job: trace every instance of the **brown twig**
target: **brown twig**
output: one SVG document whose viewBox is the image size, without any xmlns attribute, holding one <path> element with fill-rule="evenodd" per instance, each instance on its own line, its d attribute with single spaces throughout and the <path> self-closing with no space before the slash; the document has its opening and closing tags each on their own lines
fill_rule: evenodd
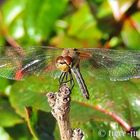
<svg viewBox="0 0 140 140">
<path fill-rule="evenodd" d="M 82 140 L 82 139 L 84 135 L 82 131 L 80 130 L 82 129 L 76 129 L 72 130 L 70 123 L 69 117 L 70 107 L 70 100 L 71 102 L 70 95 L 71 91 L 70 90 L 66 85 L 64 85 L 59 89 L 58 93 L 48 93 L 47 95 L 49 104 L 52 109 L 52 111 L 51 111 L 53 116 L 54 116 L 57 121 L 59 128 L 60 132 L 61 140 Z"/>
</svg>

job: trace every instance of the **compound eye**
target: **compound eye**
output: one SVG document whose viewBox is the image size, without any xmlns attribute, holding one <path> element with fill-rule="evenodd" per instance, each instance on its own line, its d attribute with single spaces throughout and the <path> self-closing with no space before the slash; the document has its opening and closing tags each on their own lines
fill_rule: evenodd
<svg viewBox="0 0 140 140">
<path fill-rule="evenodd" d="M 56 63 L 62 63 L 60 62 L 64 61 L 64 57 L 63 56 L 59 56 L 58 58 L 57 56 Z"/>
<path fill-rule="evenodd" d="M 72 61 L 72 58 L 69 56 L 65 56 L 64 58 L 64 62 L 65 61 L 67 65 L 71 65 Z"/>
</svg>

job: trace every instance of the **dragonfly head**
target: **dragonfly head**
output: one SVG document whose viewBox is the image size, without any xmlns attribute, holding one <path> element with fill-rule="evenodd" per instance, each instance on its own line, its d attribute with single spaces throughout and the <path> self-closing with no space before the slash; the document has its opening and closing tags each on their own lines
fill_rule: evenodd
<svg viewBox="0 0 140 140">
<path fill-rule="evenodd" d="M 56 63 L 56 67 L 63 72 L 68 72 L 70 70 L 72 63 L 72 58 L 69 56 L 64 56 L 66 57 L 60 56 L 58 58 L 57 56 Z"/>
</svg>

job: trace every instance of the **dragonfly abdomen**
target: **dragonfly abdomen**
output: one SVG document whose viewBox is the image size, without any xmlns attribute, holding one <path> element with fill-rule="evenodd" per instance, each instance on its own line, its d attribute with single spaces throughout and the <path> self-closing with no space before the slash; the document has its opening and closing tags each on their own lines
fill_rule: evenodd
<svg viewBox="0 0 140 140">
<path fill-rule="evenodd" d="M 71 70 L 73 73 L 78 83 L 83 95 L 86 99 L 89 99 L 89 93 L 87 87 L 83 78 L 80 72 L 80 69 L 76 67 L 73 67 Z"/>
</svg>

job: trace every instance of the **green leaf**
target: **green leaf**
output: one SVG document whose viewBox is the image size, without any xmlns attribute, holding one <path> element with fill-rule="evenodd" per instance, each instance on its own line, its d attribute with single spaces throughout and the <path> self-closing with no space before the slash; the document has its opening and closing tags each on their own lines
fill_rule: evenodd
<svg viewBox="0 0 140 140">
<path fill-rule="evenodd" d="M 87 4 L 85 3 L 84 5 L 79 8 L 77 12 L 76 12 L 68 19 L 69 23 L 70 26 L 68 31 L 68 35 L 77 37 L 79 39 L 85 39 L 89 40 L 91 39 L 95 41 L 96 41 L 101 38 L 102 34 L 101 33 L 97 27 L 97 25 L 96 21 L 93 17 Z"/>
<path fill-rule="evenodd" d="M 5 130 L 10 136 L 10 140 L 12 139 L 13 140 L 34 140 L 31 135 L 27 126 L 26 122 L 23 122 L 25 123 L 14 125 L 13 127 L 9 127 L 5 128 Z"/>
<path fill-rule="evenodd" d="M 77 84 L 74 88 L 73 95 L 73 100 L 78 101 L 82 104 L 88 107 L 91 107 L 96 110 L 96 113 L 93 113 L 93 118 L 102 118 L 103 121 L 105 119 L 105 115 L 103 115 L 97 114 L 98 110 L 100 112 L 102 110 L 99 110 L 95 107 L 98 106 L 99 106 L 107 112 L 112 112 L 119 116 L 120 117 L 129 124 L 133 126 L 138 125 L 140 124 L 139 118 L 140 116 L 140 109 L 139 111 L 140 106 L 139 101 L 140 103 L 140 94 L 139 96 L 140 89 L 139 84 L 139 80 L 127 82 L 111 82 L 107 80 L 99 80 L 91 78 L 87 78 L 89 77 L 87 75 L 85 79 L 89 92 L 90 96 L 90 100 L 88 101 L 80 97 L 81 95 L 79 88 Z M 83 114 L 79 115 L 82 116 L 82 115 Z M 79 119 L 80 121 L 80 116 Z"/>
<path fill-rule="evenodd" d="M 46 95 L 48 92 L 57 90 L 58 87 L 57 86 L 56 80 L 53 80 L 53 78 L 47 77 L 30 77 L 25 80 L 18 82 L 15 83 L 12 88 L 10 96 L 10 100 L 12 105 L 21 116 L 25 117 L 25 107 L 29 107 L 28 106 L 35 108 L 37 110 L 46 111 L 46 112 L 50 111 L 50 110 L 47 99 Z M 54 86 L 49 86 L 52 85 Z M 48 80 L 49 79 L 51 80 Z"/>
<path fill-rule="evenodd" d="M 14 110 L 10 105 L 7 100 L 6 100 L 2 98 L 0 98 L 0 126 L 9 127 L 22 122 L 22 120 L 14 111 Z"/>
<path fill-rule="evenodd" d="M 64 34 L 63 35 L 59 35 L 51 40 L 51 44 L 57 45 L 58 47 L 63 48 L 81 48 L 82 44 L 81 41 L 73 39 L 73 38 L 68 36 Z"/>
<path fill-rule="evenodd" d="M 6 89 L 9 84 L 8 80 L 0 77 L 0 92 L 3 93 L 4 93 Z"/>
<path fill-rule="evenodd" d="M 108 17 L 106 16 L 111 15 L 112 11 L 111 12 L 111 8 L 108 1 L 104 1 L 101 3 L 102 4 L 98 6 L 98 11 L 97 15 L 99 18 Z"/>
<path fill-rule="evenodd" d="M 138 81 L 122 82 L 113 82 L 106 80 L 99 80 L 89 76 L 85 76 L 84 71 L 87 73 L 86 69 L 82 72 L 90 94 L 90 100 L 88 101 L 84 99 L 78 86 L 76 82 L 75 85 L 74 89 L 72 93 L 72 100 L 76 102 L 72 102 L 72 119 L 77 121 L 83 122 L 92 118 L 103 120 L 109 120 L 111 116 L 107 116 L 99 110 L 97 110 L 96 105 L 100 106 L 104 109 L 108 111 L 116 113 L 116 115 L 120 116 L 125 121 L 132 124 L 140 124 L 139 119 L 140 115 L 139 104 L 139 97 L 140 99 L 139 93 L 140 89 Z M 10 95 L 10 100 L 12 104 L 16 110 L 20 115 L 25 117 L 24 108 L 30 106 L 36 109 L 37 110 L 45 111 L 46 112 L 50 111 L 45 93 L 47 93 L 51 91 L 55 92 L 58 90 L 57 79 L 53 81 L 53 78 L 38 78 L 32 77 L 22 82 L 16 82 L 12 89 L 12 93 Z M 78 109 L 81 108 L 81 111 Z M 48 77 L 50 77 L 49 74 Z"/>
<path fill-rule="evenodd" d="M 55 126 L 56 122 L 54 118 L 51 114 L 52 113 L 48 113 L 40 111 L 34 110 L 30 107 L 27 107 L 26 110 L 26 118 L 30 131 L 34 137 L 36 139 L 43 140 L 50 139 L 48 140 L 54 139 L 54 133 L 53 135 L 55 128 Z"/>
<path fill-rule="evenodd" d="M 49 35 L 53 28 L 55 22 L 60 15 L 61 15 L 65 8 L 67 3 L 67 0 L 63 0 L 55 1 L 47 0 L 39 1 L 41 0 L 36 0 L 34 3 L 34 4 L 30 1 L 27 2 L 27 9 L 25 13 L 26 15 L 24 19 L 25 21 L 25 26 L 28 36 L 33 39 L 33 38 L 39 41 L 40 40 L 46 39 Z M 59 6 L 58 4 L 59 1 Z"/>
<path fill-rule="evenodd" d="M 113 122 L 110 123 L 104 122 L 105 123 L 97 122 L 91 120 L 83 124 L 77 126 L 79 127 L 84 131 L 86 135 L 85 134 L 85 139 L 88 140 L 98 140 L 102 139 L 107 140 L 122 140 L 120 139 L 127 140 L 135 140 L 135 137 L 132 136 L 126 133 L 117 123 Z"/>
<path fill-rule="evenodd" d="M 140 31 L 139 33 L 140 29 L 139 26 L 140 22 L 139 20 L 140 14 L 138 13 L 136 13 L 136 14 L 132 16 L 132 21 L 128 20 L 126 21 L 123 27 L 123 29 L 121 33 L 122 37 L 123 40 L 126 45 L 126 47 L 127 45 L 129 49 L 139 49 L 140 39 L 139 40 L 140 36 Z"/>
<path fill-rule="evenodd" d="M 4 129 L 5 128 L 0 127 L 0 139 L 5 140 L 6 139 L 7 140 L 11 140 L 10 136 L 9 135 Z"/>
<path fill-rule="evenodd" d="M 35 0 L 33 4 L 32 1 L 22 0 L 20 1 L 16 0 L 10 0 L 12 1 L 8 1 L 3 5 L 2 10 L 5 26 L 5 27 L 9 29 L 9 33 L 16 39 L 20 40 L 22 42 L 27 42 L 32 44 L 36 42 L 37 43 L 39 43 L 45 39 L 49 37 L 55 23 L 55 22 L 63 12 L 65 9 L 68 1 L 66 0 L 57 1 L 45 0 L 39 1 L 41 0 Z M 59 6 L 58 4 L 59 1 Z"/>
<path fill-rule="evenodd" d="M 70 116 L 72 123 L 72 124 L 77 122 L 78 123 L 84 124 L 86 122 L 90 120 L 98 121 L 102 120 L 103 121 L 107 121 L 107 122 L 112 120 L 112 118 L 106 114 L 103 113 L 97 110 L 96 110 L 95 106 L 92 105 L 92 106 L 86 103 L 86 101 L 80 102 L 76 101 L 72 101 L 71 106 Z"/>
</svg>

